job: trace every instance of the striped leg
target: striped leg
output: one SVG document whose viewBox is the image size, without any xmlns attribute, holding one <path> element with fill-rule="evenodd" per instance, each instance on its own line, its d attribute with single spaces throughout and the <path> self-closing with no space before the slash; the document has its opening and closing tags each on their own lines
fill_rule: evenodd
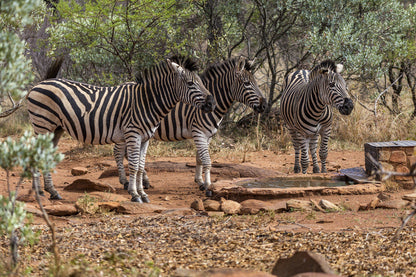
<svg viewBox="0 0 416 277">
<path fill-rule="evenodd" d="M 148 144 L 148 141 L 142 143 L 141 137 L 137 139 L 132 138 L 126 142 L 127 148 L 128 159 L 129 169 L 129 181 L 128 192 L 132 197 L 131 201 L 140 203 L 145 202 L 149 202 L 147 195 L 143 190 L 142 181 L 143 172 L 144 168 L 144 164 L 145 156 Z M 137 180 L 137 186 L 136 183 L 136 178 Z"/>
<path fill-rule="evenodd" d="M 327 173 L 326 162 L 328 154 L 328 143 L 332 127 L 330 126 L 326 128 L 322 128 L 321 133 L 321 140 L 320 149 L 319 153 L 321 161 L 321 172 L 323 173 Z"/>
<path fill-rule="evenodd" d="M 44 188 L 50 195 L 50 199 L 53 200 L 61 200 L 63 199 L 58 192 L 54 187 L 51 174 L 49 171 L 49 173 L 43 175 L 44 183 Z M 64 132 L 62 128 L 55 130 L 53 140 L 52 140 L 54 147 L 56 147 L 58 143 L 60 138 Z M 40 184 L 39 179 L 39 174 L 35 174 L 37 175 L 33 178 L 37 178 L 37 184 Z M 44 193 L 39 190 L 40 195 Z"/>
<path fill-rule="evenodd" d="M 196 131 L 193 135 L 197 150 L 196 158 L 196 162 L 195 181 L 199 186 L 200 190 L 207 190 L 207 197 L 210 192 L 208 192 L 211 186 L 210 170 L 211 168 L 211 161 L 209 153 L 209 144 L 212 138 L 207 138 L 204 134 L 196 133 Z M 205 177 L 205 181 L 203 180 L 202 173 Z"/>
<path fill-rule="evenodd" d="M 295 173 L 300 173 L 301 169 L 300 164 L 300 158 L 299 160 L 300 154 L 300 147 L 301 145 L 297 137 L 297 135 L 296 131 L 293 131 L 291 130 L 289 131 L 292 138 L 292 142 L 295 152 L 294 172 Z"/>
<path fill-rule="evenodd" d="M 310 141 L 309 143 L 309 147 L 312 158 L 313 164 L 313 173 L 319 173 L 320 171 L 320 169 L 318 164 L 317 151 L 318 139 L 319 137 L 317 133 Z"/>
<path fill-rule="evenodd" d="M 125 169 L 123 163 L 124 158 L 126 154 L 126 144 L 124 143 L 118 143 L 114 145 L 114 155 L 116 162 L 119 175 L 119 182 L 123 185 L 125 190 L 127 190 L 129 185 L 129 183 L 127 179 Z"/>
<path fill-rule="evenodd" d="M 300 142 L 301 146 L 301 159 L 302 173 L 306 175 L 307 171 L 309 164 L 309 157 L 308 148 L 309 144 L 307 140 L 303 138 Z"/>
</svg>

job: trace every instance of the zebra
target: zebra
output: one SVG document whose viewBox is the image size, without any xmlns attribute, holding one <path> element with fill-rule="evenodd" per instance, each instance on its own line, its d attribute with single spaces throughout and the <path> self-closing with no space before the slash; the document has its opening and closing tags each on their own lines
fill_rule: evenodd
<svg viewBox="0 0 416 277">
<path fill-rule="evenodd" d="M 295 151 L 294 173 L 299 173 L 301 169 L 299 163 L 299 154 L 301 151 L 301 161 L 302 173 L 306 174 L 309 162 L 308 147 L 309 145 L 313 163 L 313 173 L 319 173 L 320 171 L 316 152 L 319 134 L 321 138 L 319 155 L 321 160 L 321 173 L 327 172 L 326 165 L 326 161 L 328 153 L 328 143 L 332 127 L 333 115 L 331 106 L 337 108 L 342 115 L 348 115 L 352 112 L 354 105 L 352 101 L 348 96 L 346 82 L 340 74 L 343 69 L 343 64 L 335 64 L 332 60 L 327 60 L 322 62 L 311 71 L 305 70 L 299 70 L 286 76 L 281 97 L 280 104 L 281 114 L 286 126 L 289 131 Z"/>
<path fill-rule="evenodd" d="M 113 87 L 103 87 L 62 79 L 49 79 L 41 82 L 31 89 L 27 96 L 30 121 L 36 134 L 51 132 L 55 134 L 53 142 L 56 147 L 62 134 L 67 131 L 71 137 L 86 144 L 103 144 L 124 143 L 126 146 L 129 165 L 130 177 L 128 189 L 132 202 L 150 202 L 142 186 L 142 175 L 148 143 L 163 117 L 180 101 L 190 104 L 205 112 L 211 112 L 215 105 L 213 97 L 204 86 L 200 78 L 195 72 L 195 61 L 185 57 L 187 68 L 168 59 L 142 72 L 135 83 L 128 83 Z M 50 174 L 45 174 L 44 178 L 46 191 L 50 193 L 52 199 L 63 199 L 54 188 Z"/>
<path fill-rule="evenodd" d="M 205 70 L 201 77 L 202 81 L 207 89 L 213 94 L 216 102 L 216 106 L 214 111 L 209 113 L 203 113 L 195 108 L 183 103 L 178 103 L 172 111 L 165 117 L 162 120 L 154 135 L 155 139 L 163 141 L 177 141 L 189 139 L 193 139 L 197 148 L 196 161 L 195 181 L 199 186 L 200 190 L 206 190 L 208 197 L 210 194 L 211 180 L 210 176 L 211 162 L 209 151 L 209 146 L 212 136 L 215 135 L 224 116 L 232 105 L 234 101 L 238 101 L 251 107 L 257 112 L 262 112 L 266 109 L 267 101 L 258 87 L 251 70 L 253 69 L 253 62 L 243 57 L 229 59 L 220 63 L 212 65 Z M 123 145 L 116 144 L 114 151 L 118 166 L 120 182 L 126 187 L 127 181 L 123 165 Z M 149 180 L 145 170 L 143 178 L 146 189 L 149 185 Z M 205 181 L 202 177 L 203 172 L 205 176 Z M 179 60 L 173 60 L 179 63 Z"/>
</svg>

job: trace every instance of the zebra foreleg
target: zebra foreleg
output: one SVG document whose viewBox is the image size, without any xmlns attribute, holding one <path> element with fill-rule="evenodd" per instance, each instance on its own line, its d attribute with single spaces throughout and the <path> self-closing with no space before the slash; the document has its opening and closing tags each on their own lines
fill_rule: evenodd
<svg viewBox="0 0 416 277">
<path fill-rule="evenodd" d="M 127 190 L 129 185 L 129 181 L 127 179 L 123 161 L 126 154 L 126 144 L 124 143 L 118 143 L 114 145 L 114 156 L 116 161 L 119 177 L 119 181 L 123 186 L 125 190 Z"/>
<path fill-rule="evenodd" d="M 319 173 L 320 171 L 320 169 L 318 163 L 317 152 L 318 136 L 316 136 L 312 138 L 309 144 L 309 147 L 312 158 L 313 164 L 313 173 Z"/>
<path fill-rule="evenodd" d="M 206 196 L 210 197 L 212 196 L 210 172 L 211 168 L 211 161 L 209 153 L 209 145 L 211 138 L 207 138 L 204 134 L 194 134 L 194 139 L 197 149 L 196 159 L 195 182 L 199 185 L 199 189 L 206 192 Z M 203 174 L 205 179 L 204 181 L 202 176 Z"/>
<path fill-rule="evenodd" d="M 297 133 L 293 131 L 290 131 L 290 134 L 292 138 L 292 142 L 295 152 L 294 171 L 294 173 L 299 173 L 301 172 L 300 161 L 300 151 L 301 145 L 298 138 L 297 137 Z"/>
<path fill-rule="evenodd" d="M 307 142 L 308 141 L 303 141 L 303 143 L 301 145 L 301 159 L 302 173 L 305 174 L 307 173 L 307 171 L 309 164 L 308 144 Z"/>
<path fill-rule="evenodd" d="M 136 182 L 137 174 L 139 170 L 140 156 L 141 142 L 141 138 L 138 138 L 136 142 L 136 140 L 128 142 L 127 143 L 128 162 L 129 166 L 129 182 L 128 191 L 129 193 L 132 197 L 131 201 L 134 202 L 143 203 L 141 197 L 138 193 Z M 139 186 L 141 186 L 141 180 L 142 174 L 139 174 Z"/>
<path fill-rule="evenodd" d="M 326 162 L 328 154 L 328 146 L 329 134 L 325 135 L 327 134 L 321 136 L 321 142 L 319 154 L 321 161 L 321 172 L 323 173 L 327 173 Z"/>
</svg>

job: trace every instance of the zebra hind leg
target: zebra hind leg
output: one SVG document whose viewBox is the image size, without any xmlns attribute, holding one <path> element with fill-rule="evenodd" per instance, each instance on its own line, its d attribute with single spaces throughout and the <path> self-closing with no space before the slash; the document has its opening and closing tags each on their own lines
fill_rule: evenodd
<svg viewBox="0 0 416 277">
<path fill-rule="evenodd" d="M 47 174 L 44 174 L 44 188 L 49 194 L 50 192 L 50 199 L 53 200 L 61 200 L 63 199 L 54 187 L 51 174 L 49 171 Z M 65 131 L 61 128 L 57 128 L 54 132 L 54 137 L 52 141 L 54 146 L 55 147 L 56 147 L 58 143 L 60 138 L 64 132 Z"/>
<path fill-rule="evenodd" d="M 292 137 L 292 142 L 295 152 L 294 170 L 294 173 L 299 173 L 301 172 L 300 161 L 299 156 L 300 158 L 300 144 L 297 139 L 296 136 L 297 136 L 296 133 L 292 132 L 290 132 L 290 133 Z"/>
<path fill-rule="evenodd" d="M 144 190 L 145 189 L 149 189 L 150 187 L 150 181 L 146 171 L 145 169 L 143 172 L 142 182 Z"/>
<path fill-rule="evenodd" d="M 124 188 L 124 190 L 128 190 L 129 182 L 127 179 L 125 170 L 123 162 L 124 158 L 126 155 L 126 144 L 124 143 L 119 143 L 114 145 L 114 155 L 117 166 L 119 176 L 119 180 L 120 184 L 122 184 Z"/>
</svg>

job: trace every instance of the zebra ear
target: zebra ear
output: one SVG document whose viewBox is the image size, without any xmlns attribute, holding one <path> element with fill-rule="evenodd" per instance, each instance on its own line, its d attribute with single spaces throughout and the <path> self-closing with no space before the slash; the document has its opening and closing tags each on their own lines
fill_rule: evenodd
<svg viewBox="0 0 416 277">
<path fill-rule="evenodd" d="M 184 74 L 184 69 L 178 64 L 169 60 L 170 59 L 167 59 L 168 63 L 170 63 L 175 71 L 179 74 L 181 75 Z"/>
<path fill-rule="evenodd" d="M 341 73 L 343 70 L 343 66 L 344 68 L 343 64 L 337 64 L 336 67 L 336 73 Z"/>
<path fill-rule="evenodd" d="M 239 60 L 238 60 L 236 69 L 237 73 L 239 73 L 244 70 L 246 61 L 245 58 L 244 58 L 240 56 Z"/>
</svg>

